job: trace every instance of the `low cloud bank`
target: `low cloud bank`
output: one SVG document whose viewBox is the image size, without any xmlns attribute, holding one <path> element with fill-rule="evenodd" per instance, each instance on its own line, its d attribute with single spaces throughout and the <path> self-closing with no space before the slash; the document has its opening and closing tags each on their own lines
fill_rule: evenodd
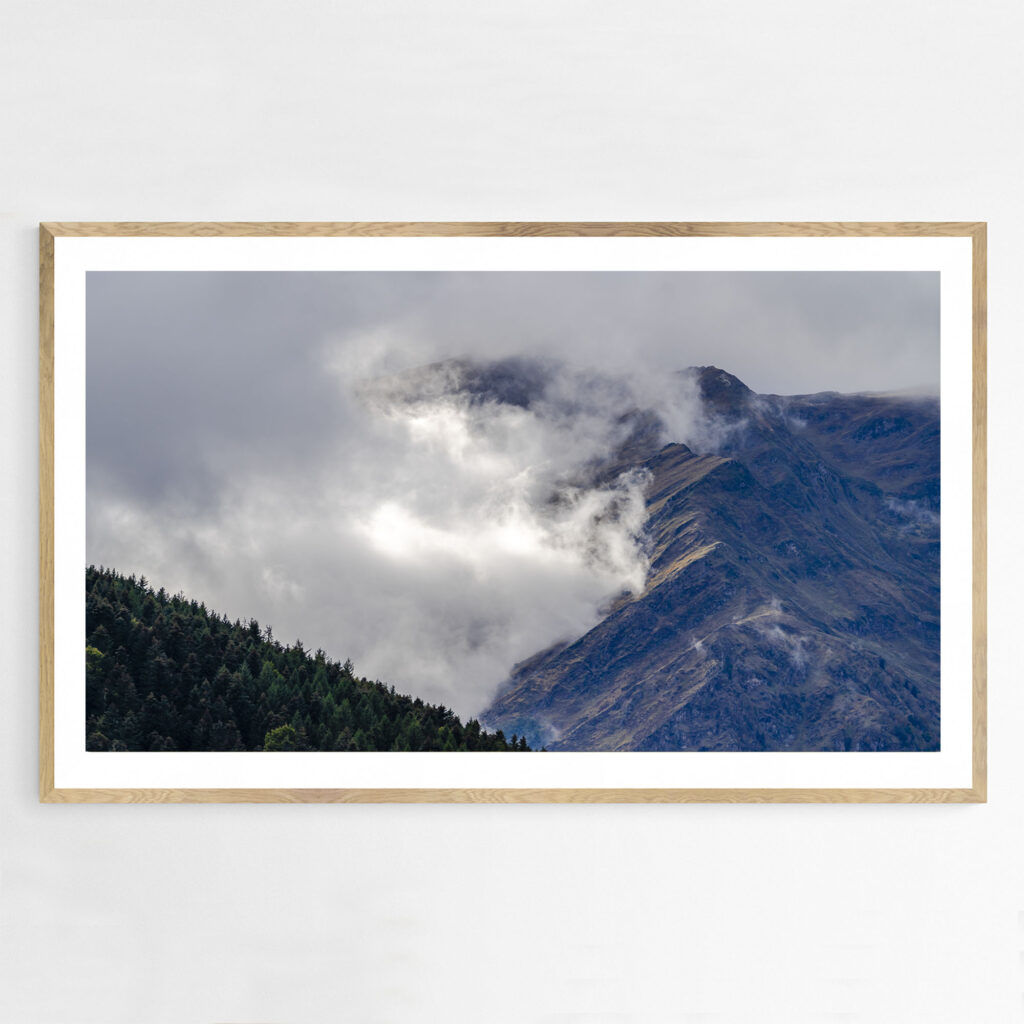
<svg viewBox="0 0 1024 1024">
<path fill-rule="evenodd" d="M 253 462 L 224 467 L 219 500 L 203 512 L 176 516 L 164 501 L 155 506 L 115 499 L 91 501 L 91 545 L 112 550 L 111 565 L 141 571 L 171 589 L 181 588 L 233 616 L 254 616 L 272 625 L 279 639 L 304 643 L 353 660 L 357 670 L 471 716 L 487 705 L 516 662 L 555 642 L 577 637 L 596 623 L 609 599 L 643 589 L 648 567 L 643 541 L 645 475 L 642 471 L 601 472 L 601 467 L 635 431 L 640 411 L 660 444 L 697 433 L 701 419 L 693 383 L 687 376 L 614 378 L 552 362 L 514 361 L 502 364 L 496 380 L 493 365 L 455 360 L 397 375 L 368 376 L 391 357 L 383 345 L 374 361 L 324 350 L 323 365 L 334 377 L 343 428 L 314 469 L 298 458 L 292 470 L 276 461 L 271 474 Z"/>
<path fill-rule="evenodd" d="M 643 474 L 609 471 L 607 458 L 640 429 L 706 451 L 722 441 L 701 413 L 693 382 L 676 370 L 712 361 L 737 374 L 757 391 L 804 392 L 824 387 L 859 389 L 868 370 L 875 388 L 937 378 L 936 275 L 390 273 L 377 274 L 125 273 L 88 275 L 87 557 L 196 597 L 233 618 L 256 617 L 281 639 L 353 659 L 356 669 L 468 715 L 481 711 L 516 661 L 589 629 L 609 599 L 645 584 Z"/>
</svg>

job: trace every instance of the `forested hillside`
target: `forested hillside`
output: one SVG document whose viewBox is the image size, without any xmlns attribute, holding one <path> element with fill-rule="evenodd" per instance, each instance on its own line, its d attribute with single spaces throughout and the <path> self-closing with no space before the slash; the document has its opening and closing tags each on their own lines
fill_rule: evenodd
<svg viewBox="0 0 1024 1024">
<path fill-rule="evenodd" d="M 483 731 L 475 719 L 463 724 L 452 710 L 398 694 L 393 688 L 354 675 L 351 664 L 329 660 L 323 651 L 307 652 L 300 643 L 285 647 L 254 620 L 232 622 L 196 601 L 152 589 L 144 579 L 90 566 L 86 571 L 86 748 L 93 751 L 258 751 L 267 750 L 380 751 L 490 751 L 529 750 L 525 740 Z"/>
</svg>

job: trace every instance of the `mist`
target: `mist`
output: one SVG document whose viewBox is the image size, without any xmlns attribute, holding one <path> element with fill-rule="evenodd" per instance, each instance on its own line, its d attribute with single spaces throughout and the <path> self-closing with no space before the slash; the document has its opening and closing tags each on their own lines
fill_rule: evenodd
<svg viewBox="0 0 1024 1024">
<path fill-rule="evenodd" d="M 595 624 L 609 601 L 644 587 L 644 476 L 593 472 L 626 438 L 637 409 L 656 416 L 661 439 L 711 451 L 716 440 L 685 367 L 714 362 L 762 393 L 938 388 L 938 278 L 932 274 L 272 274 L 90 273 L 88 279 L 87 557 L 90 562 L 146 575 L 154 585 L 181 591 L 234 618 L 256 617 L 281 639 L 354 661 L 356 670 L 469 716 L 485 708 L 515 663 L 552 644 L 573 639 Z M 515 373 L 533 389 L 525 398 L 469 388 L 462 367 L 515 358 Z"/>
</svg>

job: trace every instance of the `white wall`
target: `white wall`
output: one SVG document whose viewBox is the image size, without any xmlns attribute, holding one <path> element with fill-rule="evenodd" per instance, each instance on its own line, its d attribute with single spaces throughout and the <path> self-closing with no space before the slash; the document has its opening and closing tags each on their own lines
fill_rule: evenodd
<svg viewBox="0 0 1024 1024">
<path fill-rule="evenodd" d="M 538 2 L 232 2 L 228 0 L 3 0 L 0 7 L 0 387 L 3 714 L 0 718 L 0 1019 L 13 1022 L 692 1021 L 1008 1022 L 1024 1016 L 1024 681 L 1014 647 L 1020 616 L 1020 391 L 1024 259 L 1021 41 L 1024 9 L 1018 2 Z M 990 803 L 984 806 L 716 807 L 39 806 L 36 795 L 36 223 L 43 219 L 987 219 L 990 223 L 991 608 Z"/>
</svg>

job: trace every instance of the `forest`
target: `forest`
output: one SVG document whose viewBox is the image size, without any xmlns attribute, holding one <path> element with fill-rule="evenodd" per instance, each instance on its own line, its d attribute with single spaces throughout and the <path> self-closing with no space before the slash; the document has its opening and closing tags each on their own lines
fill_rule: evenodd
<svg viewBox="0 0 1024 1024">
<path fill-rule="evenodd" d="M 463 723 L 451 709 L 397 693 L 394 687 L 356 676 L 351 662 L 332 661 L 322 650 L 308 652 L 300 641 L 285 646 L 255 620 L 233 622 L 195 600 L 154 589 L 146 579 L 91 565 L 86 571 L 86 748 L 92 751 L 529 751 L 525 738 L 488 732 L 474 718 Z"/>
</svg>

